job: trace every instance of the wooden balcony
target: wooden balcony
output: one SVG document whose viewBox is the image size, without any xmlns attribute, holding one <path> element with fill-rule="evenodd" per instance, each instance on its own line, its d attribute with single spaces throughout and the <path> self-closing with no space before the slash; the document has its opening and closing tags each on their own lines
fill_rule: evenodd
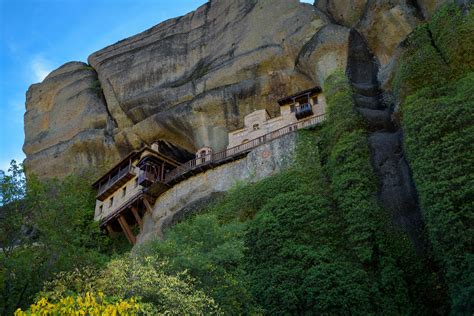
<svg viewBox="0 0 474 316">
<path fill-rule="evenodd" d="M 305 103 L 298 106 L 296 106 L 295 113 L 296 118 L 299 120 L 313 115 L 313 111 L 312 106 L 310 103 Z"/>
<path fill-rule="evenodd" d="M 157 175 L 153 172 L 144 170 L 140 170 L 140 172 L 138 178 L 138 183 L 139 185 L 144 187 L 147 188 L 153 184 L 157 179 Z"/>
<path fill-rule="evenodd" d="M 114 174 L 109 175 L 109 178 L 100 184 L 98 192 L 99 192 L 96 198 L 101 201 L 103 201 L 131 179 L 135 176 L 131 163 L 119 168 Z"/>
</svg>

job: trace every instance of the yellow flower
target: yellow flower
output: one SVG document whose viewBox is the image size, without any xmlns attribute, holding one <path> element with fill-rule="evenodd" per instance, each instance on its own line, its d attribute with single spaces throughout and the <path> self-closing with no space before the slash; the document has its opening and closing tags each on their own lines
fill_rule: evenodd
<svg viewBox="0 0 474 316">
<path fill-rule="evenodd" d="M 60 298 L 58 303 L 54 303 L 48 302 L 47 298 L 42 298 L 37 301 L 36 304 L 31 305 L 30 310 L 31 314 L 36 315 L 81 315 L 88 315 L 92 316 L 97 315 L 110 315 L 117 316 L 118 314 L 123 315 L 136 315 L 141 307 L 134 298 L 127 300 L 121 300 L 115 303 L 108 301 L 108 300 L 103 293 L 94 294 L 88 291 L 85 295 L 74 297 L 71 296 Z M 13 314 L 16 316 L 25 316 L 28 314 L 19 309 Z"/>
</svg>

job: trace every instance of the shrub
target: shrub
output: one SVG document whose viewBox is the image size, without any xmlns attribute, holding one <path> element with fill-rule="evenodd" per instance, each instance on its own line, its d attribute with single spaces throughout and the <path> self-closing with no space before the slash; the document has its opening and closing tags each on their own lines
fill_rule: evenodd
<svg viewBox="0 0 474 316">
<path fill-rule="evenodd" d="M 100 292 L 96 294 L 88 292 L 82 296 L 70 296 L 61 298 L 57 303 L 51 303 L 45 298 L 41 298 L 34 304 L 30 306 L 30 309 L 25 312 L 20 309 L 16 310 L 14 314 L 16 316 L 39 315 L 116 315 L 136 315 L 143 310 L 138 302 L 133 298 L 125 300 L 119 300 L 115 302 L 106 297 Z"/>
<path fill-rule="evenodd" d="M 441 263 L 449 290 L 452 314 L 471 314 L 474 309 L 472 302 L 474 294 L 473 272 L 474 259 L 472 248 L 474 231 L 472 226 L 474 186 L 472 155 L 474 139 L 474 101 L 473 97 L 474 89 L 474 39 L 472 35 L 474 21 L 471 3 L 464 11 L 454 4 L 442 6 L 429 23 L 417 28 L 410 37 L 408 48 L 400 60 L 400 67 L 396 74 L 403 97 L 401 101 L 402 124 L 405 134 L 404 143 L 408 160 L 411 166 L 430 240 L 433 246 L 435 258 Z"/>
<path fill-rule="evenodd" d="M 107 297 L 117 301 L 134 297 L 140 300 L 140 305 L 149 312 L 153 314 L 179 315 L 186 314 L 214 314 L 218 312 L 217 304 L 203 292 L 195 287 L 195 280 L 190 277 L 187 272 L 181 272 L 174 274 L 167 273 L 167 263 L 156 258 L 148 257 L 134 258 L 129 256 L 111 260 L 104 269 L 83 268 L 72 271 L 59 273 L 54 280 L 47 282 L 39 297 L 54 302 L 60 302 L 63 297 L 69 297 L 85 292 L 103 293 Z"/>
<path fill-rule="evenodd" d="M 247 288 L 247 279 L 242 268 L 245 259 L 243 253 L 244 247 L 242 238 L 246 224 L 233 220 L 222 225 L 214 214 L 201 214 L 178 224 L 169 231 L 164 241 L 153 241 L 143 246 L 137 251 L 137 256 L 141 257 L 145 255 L 152 256 L 168 262 L 164 269 L 171 274 L 186 270 L 195 280 L 197 286 L 212 297 L 225 314 L 247 314 L 255 310 L 254 303 Z"/>
<path fill-rule="evenodd" d="M 474 256 L 472 252 L 474 229 L 471 222 L 474 217 L 474 170 L 471 154 L 474 150 L 474 98 L 474 73 L 470 73 L 463 78 L 446 85 L 442 96 L 440 90 L 433 91 L 428 87 L 408 97 L 402 106 L 403 116 L 402 122 L 405 132 L 405 142 L 408 159 L 412 167 L 414 180 L 418 189 L 421 204 L 430 237 L 436 256 L 444 265 L 453 303 L 453 310 L 459 313 L 463 313 L 473 309 L 471 298 L 474 296 L 474 287 L 472 273 Z"/>
</svg>

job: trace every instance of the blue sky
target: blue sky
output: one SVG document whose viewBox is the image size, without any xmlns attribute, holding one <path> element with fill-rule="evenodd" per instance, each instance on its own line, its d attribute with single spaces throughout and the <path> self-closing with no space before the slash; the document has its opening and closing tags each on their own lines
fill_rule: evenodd
<svg viewBox="0 0 474 316">
<path fill-rule="evenodd" d="M 0 0 L 0 170 L 7 170 L 11 159 L 23 160 L 22 144 L 24 139 L 23 124 L 25 93 L 32 83 L 41 82 L 48 73 L 68 61 L 85 61 L 91 53 L 127 37 L 145 30 L 167 19 L 186 14 L 203 4 L 207 0 L 34 0 Z M 314 2 L 311 0 L 305 0 L 304 2 Z"/>
</svg>

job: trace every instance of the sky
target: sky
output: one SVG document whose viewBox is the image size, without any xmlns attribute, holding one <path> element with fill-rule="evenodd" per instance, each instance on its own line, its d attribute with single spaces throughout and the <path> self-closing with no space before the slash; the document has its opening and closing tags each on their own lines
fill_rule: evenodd
<svg viewBox="0 0 474 316">
<path fill-rule="evenodd" d="M 120 40 L 143 31 L 167 19 L 183 15 L 194 10 L 207 1 L 203 0 L 0 0 L 0 170 L 6 171 L 12 158 L 20 162 L 25 158 L 22 148 L 24 139 L 23 120 L 25 109 L 25 94 L 31 84 L 41 82 L 49 72 L 70 61 L 80 61 L 87 62 L 87 57 L 94 52 Z M 312 3 L 314 0 L 304 0 L 300 2 Z"/>
</svg>

